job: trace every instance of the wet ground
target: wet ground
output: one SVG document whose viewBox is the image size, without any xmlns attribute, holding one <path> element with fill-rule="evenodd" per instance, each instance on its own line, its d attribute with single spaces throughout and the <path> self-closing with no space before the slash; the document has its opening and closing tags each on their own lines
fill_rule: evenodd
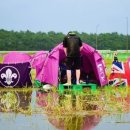
<svg viewBox="0 0 130 130">
<path fill-rule="evenodd" d="M 103 93 L 99 97 L 99 92 L 95 95 L 88 94 L 88 95 L 69 94 L 65 94 L 59 95 L 56 91 L 47 93 L 41 90 L 28 89 L 26 90 L 9 90 L 0 90 L 0 130 L 57 130 L 61 129 L 68 130 L 126 130 L 130 129 L 130 101 L 129 94 L 125 95 L 125 99 L 121 94 L 122 91 L 118 92 L 116 96 L 109 98 L 109 93 L 107 96 Z M 112 94 L 116 92 L 111 92 Z"/>
</svg>

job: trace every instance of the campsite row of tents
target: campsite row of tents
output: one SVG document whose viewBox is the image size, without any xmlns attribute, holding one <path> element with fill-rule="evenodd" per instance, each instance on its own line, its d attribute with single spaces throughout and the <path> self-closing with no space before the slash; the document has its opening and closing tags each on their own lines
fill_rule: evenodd
<svg viewBox="0 0 130 130">
<path fill-rule="evenodd" d="M 62 42 L 54 48 L 49 52 L 47 51 L 39 51 L 33 55 L 25 54 L 27 53 L 15 52 L 11 52 L 5 55 L 4 54 L 3 63 L 0 64 L 0 86 L 3 87 L 19 87 L 32 86 L 31 75 L 30 71 L 35 68 L 36 72 L 35 80 L 45 84 L 49 84 L 53 86 L 58 86 L 59 82 L 61 82 L 60 78 L 64 78 L 59 74 L 61 74 L 61 70 L 60 66 L 65 62 L 66 57 L 64 51 Z M 105 64 L 103 58 L 99 52 L 98 52 L 92 47 L 86 43 L 83 43 L 83 48 L 81 52 L 81 60 L 82 64 L 81 69 L 81 78 L 83 81 L 86 80 L 86 77 L 89 77 L 89 82 L 95 83 L 99 86 L 104 86 L 108 84 L 108 81 L 105 70 L 106 69 Z M 111 82 L 113 79 L 112 78 L 111 76 Z"/>
</svg>

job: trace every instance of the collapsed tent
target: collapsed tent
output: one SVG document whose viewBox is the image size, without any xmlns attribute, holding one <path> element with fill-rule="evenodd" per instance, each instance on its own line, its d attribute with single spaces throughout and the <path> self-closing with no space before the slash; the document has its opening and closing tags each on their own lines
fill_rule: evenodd
<svg viewBox="0 0 130 130">
<path fill-rule="evenodd" d="M 105 71 L 105 67 L 103 59 L 101 55 L 93 48 L 87 44 L 85 43 L 83 43 L 83 48 L 81 52 L 82 65 L 81 70 L 81 76 L 82 78 L 82 74 L 85 79 L 88 75 L 90 83 L 91 82 L 93 82 L 101 86 L 103 86 L 107 84 L 108 82 Z M 39 80 L 41 82 L 50 84 L 56 86 L 58 86 L 59 79 L 58 81 L 59 75 L 59 67 L 64 61 L 66 57 L 64 52 L 63 45 L 62 43 L 57 46 L 50 52 L 45 60 L 44 64 L 41 71 L 41 74 L 36 76 L 36 80 Z"/>
</svg>

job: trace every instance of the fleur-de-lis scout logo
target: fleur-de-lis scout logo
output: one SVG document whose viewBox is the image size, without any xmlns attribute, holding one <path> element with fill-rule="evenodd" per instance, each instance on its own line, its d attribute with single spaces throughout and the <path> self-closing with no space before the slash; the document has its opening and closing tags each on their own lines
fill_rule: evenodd
<svg viewBox="0 0 130 130">
<path fill-rule="evenodd" d="M 6 72 L 1 74 L 1 78 L 4 79 L 5 77 L 5 81 L 3 81 L 9 85 L 11 85 L 12 82 L 13 84 L 13 78 L 16 79 L 17 78 L 17 74 L 12 72 L 12 70 L 11 69 L 7 69 Z"/>
<path fill-rule="evenodd" d="M 20 77 L 19 71 L 14 67 L 12 66 L 6 66 L 2 68 L 1 67 L 0 74 L 0 82 L 3 86 L 7 87 L 11 87 L 16 86 L 19 81 Z"/>
</svg>

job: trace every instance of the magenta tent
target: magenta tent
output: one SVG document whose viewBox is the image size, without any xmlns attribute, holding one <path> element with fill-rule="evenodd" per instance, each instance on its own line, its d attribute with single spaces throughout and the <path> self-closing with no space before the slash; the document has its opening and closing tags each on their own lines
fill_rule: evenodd
<svg viewBox="0 0 130 130">
<path fill-rule="evenodd" d="M 101 55 L 92 47 L 86 43 L 83 43 L 83 48 L 81 52 L 82 63 L 81 72 L 81 73 L 85 73 L 89 75 L 92 81 L 95 81 L 97 85 L 103 86 L 107 84 L 108 84 L 107 75 L 106 77 L 104 61 Z M 64 61 L 66 57 L 63 49 L 63 45 L 62 43 L 57 46 L 48 54 L 47 58 L 46 58 L 41 71 L 40 75 L 38 75 L 36 76 L 36 80 L 40 80 L 38 81 L 46 83 L 53 85 L 54 86 L 58 86 L 58 79 L 59 65 Z"/>
<path fill-rule="evenodd" d="M 130 62 L 130 57 L 128 57 L 127 61 Z"/>
<path fill-rule="evenodd" d="M 32 85 L 31 76 L 30 71 L 31 73 L 31 69 L 30 62 L 32 57 L 28 54 L 27 53 L 17 52 L 14 51 L 9 53 L 5 55 L 4 54 L 3 62 L 4 63 L 0 64 L 0 76 L 1 74 L 0 81 L 0 86 L 3 87 L 9 88 L 12 87 L 10 88 L 21 87 L 31 87 Z"/>
<path fill-rule="evenodd" d="M 17 52 L 14 51 L 10 52 L 8 54 L 4 55 L 3 63 L 8 63 L 6 64 L 13 63 L 21 63 L 30 62 L 32 57 L 28 54 L 27 53 Z"/>
<path fill-rule="evenodd" d="M 37 76 L 41 75 L 41 71 L 44 64 L 46 58 L 48 54 L 48 51 L 39 51 L 37 52 L 33 55 L 30 63 L 31 63 L 32 68 L 36 70 L 36 76 L 39 77 Z"/>
</svg>

